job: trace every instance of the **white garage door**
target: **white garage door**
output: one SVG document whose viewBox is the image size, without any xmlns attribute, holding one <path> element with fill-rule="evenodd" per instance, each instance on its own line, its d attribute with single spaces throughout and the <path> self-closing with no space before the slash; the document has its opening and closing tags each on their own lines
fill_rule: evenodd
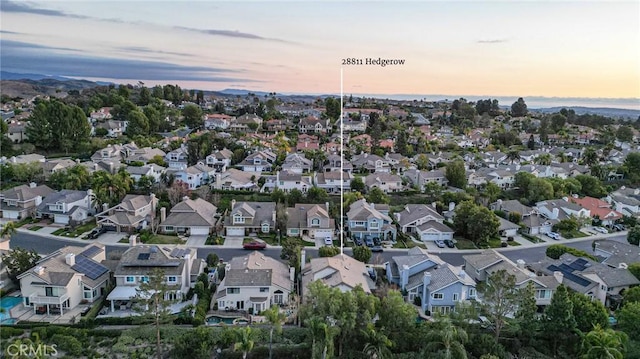
<svg viewBox="0 0 640 359">
<path fill-rule="evenodd" d="M 19 212 L 15 211 L 9 211 L 5 210 L 4 212 L 3 210 L 3 218 L 12 219 L 18 219 Z"/>
<path fill-rule="evenodd" d="M 227 227 L 226 230 L 227 237 L 228 236 L 244 236 L 245 233 L 244 228 L 231 227 Z"/>
<path fill-rule="evenodd" d="M 191 236 L 196 235 L 205 235 L 205 236 L 209 234 L 209 228 L 207 227 L 191 227 L 190 230 L 190 234 Z"/>
<path fill-rule="evenodd" d="M 316 230 L 314 234 L 315 237 L 313 238 L 321 238 L 323 239 L 327 237 L 333 238 L 333 234 L 331 230 Z"/>
<path fill-rule="evenodd" d="M 55 214 L 54 217 L 54 222 L 58 224 L 69 224 L 69 216 L 67 215 L 61 215 Z"/>
<path fill-rule="evenodd" d="M 428 233 L 422 233 L 421 238 L 424 241 L 432 241 L 439 240 L 440 238 L 440 233 L 426 232 Z"/>
</svg>

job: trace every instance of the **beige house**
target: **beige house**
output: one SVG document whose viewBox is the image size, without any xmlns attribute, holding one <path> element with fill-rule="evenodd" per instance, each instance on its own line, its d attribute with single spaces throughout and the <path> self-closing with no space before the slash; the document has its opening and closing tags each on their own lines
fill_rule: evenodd
<svg viewBox="0 0 640 359">
<path fill-rule="evenodd" d="M 375 288 L 375 282 L 371 277 L 368 269 L 365 264 L 347 255 L 341 254 L 333 257 L 313 258 L 302 270 L 302 288 L 304 296 L 310 283 L 319 280 L 324 284 L 332 288 L 338 288 L 343 292 L 349 291 L 359 286 L 367 293 L 371 293 Z M 302 261 L 306 260 L 303 249 Z"/>
<path fill-rule="evenodd" d="M 43 198 L 55 192 L 46 185 L 37 185 L 33 182 L 28 185 L 22 185 L 4 191 L 0 193 L 0 206 L 2 218 L 18 220 L 34 216 L 38 207 L 42 202 Z"/>
<path fill-rule="evenodd" d="M 247 233 L 255 232 L 256 233 L 269 233 L 275 229 L 276 221 L 276 206 L 275 202 L 238 202 L 231 200 L 231 210 L 229 216 L 225 218 L 226 236 L 243 236 Z"/>
<path fill-rule="evenodd" d="M 162 218 L 164 207 L 161 211 L 161 222 L 160 227 L 163 232 L 168 233 L 185 233 L 189 235 L 208 235 L 216 224 L 217 220 L 215 217 L 217 209 L 214 205 L 200 198 L 192 200 L 185 196 L 182 202 L 175 205 L 171 210 L 169 215 L 166 219 Z"/>
<path fill-rule="evenodd" d="M 145 228 L 150 224 L 153 219 L 158 201 L 154 194 L 148 196 L 142 195 L 128 195 L 123 199 L 121 203 L 113 207 L 103 210 L 103 212 L 96 214 L 96 223 L 100 226 L 112 231 L 123 232 L 127 232 Z"/>
<path fill-rule="evenodd" d="M 272 304 L 284 305 L 289 303 L 289 297 L 293 290 L 295 268 L 291 268 L 279 261 L 255 251 L 246 256 L 234 258 L 226 265 L 225 276 L 218 288 L 215 298 L 219 310 L 228 309 L 249 311 L 251 313 L 256 314 L 271 307 Z"/>
<path fill-rule="evenodd" d="M 62 314 L 66 311 L 70 310 L 83 303 L 92 303 L 104 295 L 110 275 L 109 269 L 101 264 L 105 257 L 105 248 L 100 244 L 94 244 L 84 247 L 65 247 L 40 260 L 35 267 L 18 276 L 24 306 L 33 308 L 35 314 Z"/>
<path fill-rule="evenodd" d="M 297 236 L 295 237 L 306 236 L 313 238 L 333 239 L 335 227 L 335 221 L 329 216 L 329 203 L 323 205 L 315 204 L 296 204 L 294 208 L 287 208 L 287 236 Z"/>
</svg>

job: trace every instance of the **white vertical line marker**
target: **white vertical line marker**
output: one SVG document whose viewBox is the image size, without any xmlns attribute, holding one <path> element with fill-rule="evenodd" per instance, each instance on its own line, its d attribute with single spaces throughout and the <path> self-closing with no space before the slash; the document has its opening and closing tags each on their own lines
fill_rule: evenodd
<svg viewBox="0 0 640 359">
<path fill-rule="evenodd" d="M 340 205 L 341 211 L 340 226 L 340 252 L 343 256 L 344 240 L 344 177 L 344 171 L 343 167 L 344 157 L 344 150 L 343 119 L 343 69 L 341 66 L 340 73 L 340 116 L 339 120 L 340 125 L 341 149 L 340 154 L 341 152 L 340 179 L 341 179 L 340 186 Z"/>
</svg>

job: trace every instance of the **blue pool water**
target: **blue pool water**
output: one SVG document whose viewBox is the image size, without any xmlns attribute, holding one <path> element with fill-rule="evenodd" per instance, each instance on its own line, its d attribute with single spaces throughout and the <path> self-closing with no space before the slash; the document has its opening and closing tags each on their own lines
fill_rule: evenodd
<svg viewBox="0 0 640 359">
<path fill-rule="evenodd" d="M 241 317 L 231 317 L 215 316 L 211 316 L 206 319 L 206 323 L 209 325 L 218 325 L 223 323 L 228 325 L 239 324 L 247 324 L 248 322 L 247 320 Z"/>
<path fill-rule="evenodd" d="M 10 317 L 10 309 L 23 302 L 23 297 L 4 297 L 0 299 L 0 307 L 4 308 L 0 315 L 0 323 L 5 324 L 14 324 L 16 320 Z"/>
</svg>

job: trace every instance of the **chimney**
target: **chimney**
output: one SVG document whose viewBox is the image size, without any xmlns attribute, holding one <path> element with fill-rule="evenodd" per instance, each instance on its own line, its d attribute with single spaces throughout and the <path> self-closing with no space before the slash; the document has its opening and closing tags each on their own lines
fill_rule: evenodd
<svg viewBox="0 0 640 359">
<path fill-rule="evenodd" d="M 466 271 L 465 273 L 464 269 L 461 269 L 459 273 L 458 274 L 459 277 L 463 279 L 467 278 L 466 277 Z"/>
<path fill-rule="evenodd" d="M 291 281 L 294 282 L 295 280 L 295 267 L 290 267 L 289 270 L 289 276 Z"/>
<path fill-rule="evenodd" d="M 563 274 L 563 273 L 559 271 L 555 271 L 554 270 L 553 275 L 558 282 L 558 283 L 562 284 L 564 275 Z"/>
<path fill-rule="evenodd" d="M 129 244 L 132 248 L 133 247 L 137 245 L 137 235 L 134 234 L 129 237 Z"/>
<path fill-rule="evenodd" d="M 234 210 L 236 204 L 236 200 L 234 199 L 232 199 L 231 202 L 231 211 L 233 211 L 233 208 Z"/>
<path fill-rule="evenodd" d="M 155 214 L 157 202 L 156 199 L 156 197 L 154 193 L 151 193 L 150 196 L 150 200 L 152 208 L 151 207 L 152 212 L 154 212 Z"/>
<path fill-rule="evenodd" d="M 325 207 L 327 212 L 329 213 L 330 209 L 330 205 L 329 202 L 325 202 Z"/>
<path fill-rule="evenodd" d="M 300 260 L 301 264 L 300 265 L 301 269 L 305 267 L 306 263 L 306 250 L 302 249 L 301 251 L 301 255 Z"/>
<path fill-rule="evenodd" d="M 160 222 L 163 223 L 166 219 L 166 207 L 162 207 L 161 209 L 160 207 Z"/>
<path fill-rule="evenodd" d="M 188 196 L 184 196 L 182 200 L 185 201 L 189 200 L 190 198 Z"/>
<path fill-rule="evenodd" d="M 403 265 L 402 269 L 400 272 L 400 285 L 401 289 L 405 289 L 406 285 L 408 284 L 409 274 L 409 266 L 407 265 Z"/>
<path fill-rule="evenodd" d="M 272 221 L 275 227 L 276 221 L 276 210 L 275 210 L 273 211 L 272 212 Z"/>
<path fill-rule="evenodd" d="M 456 206 L 455 202 L 450 202 L 449 205 L 449 211 L 453 211 L 454 210 Z"/>
<path fill-rule="evenodd" d="M 44 267 L 42 266 L 37 266 L 34 270 L 34 272 L 38 275 L 43 275 L 44 273 Z"/>
<path fill-rule="evenodd" d="M 186 287 L 190 287 L 191 279 L 191 264 L 192 266 L 191 259 L 191 254 L 185 254 L 184 256 L 185 266 L 186 272 L 184 281 Z"/>
<path fill-rule="evenodd" d="M 65 255 L 65 260 L 66 264 L 70 266 L 74 266 L 75 264 L 75 256 L 73 253 L 69 253 Z"/>
<path fill-rule="evenodd" d="M 401 213 L 395 213 L 396 218 L 397 222 L 400 222 L 401 220 Z"/>
<path fill-rule="evenodd" d="M 424 287 L 427 287 L 431 282 L 431 273 L 429 272 L 425 272 L 423 278 L 423 283 Z"/>
<path fill-rule="evenodd" d="M 562 197 L 562 199 L 566 202 L 570 201 L 569 200 L 568 197 L 564 196 L 566 197 Z"/>
<path fill-rule="evenodd" d="M 102 208 L 102 210 L 103 212 L 108 210 L 109 208 L 109 207 L 108 203 L 103 203 Z"/>
<path fill-rule="evenodd" d="M 32 183 L 29 183 L 29 188 L 36 188 L 37 186 L 38 185 L 34 182 L 30 182 Z"/>
<path fill-rule="evenodd" d="M 517 267 L 521 269 L 525 269 L 525 261 L 523 259 L 519 259 L 515 262 L 517 263 Z"/>
<path fill-rule="evenodd" d="M 559 209 L 557 208 L 553 208 L 553 218 L 554 216 L 553 220 L 554 219 L 558 218 L 559 213 Z"/>
<path fill-rule="evenodd" d="M 216 173 L 215 176 L 215 185 L 216 189 L 221 189 L 221 175 L 220 173 Z"/>
</svg>

